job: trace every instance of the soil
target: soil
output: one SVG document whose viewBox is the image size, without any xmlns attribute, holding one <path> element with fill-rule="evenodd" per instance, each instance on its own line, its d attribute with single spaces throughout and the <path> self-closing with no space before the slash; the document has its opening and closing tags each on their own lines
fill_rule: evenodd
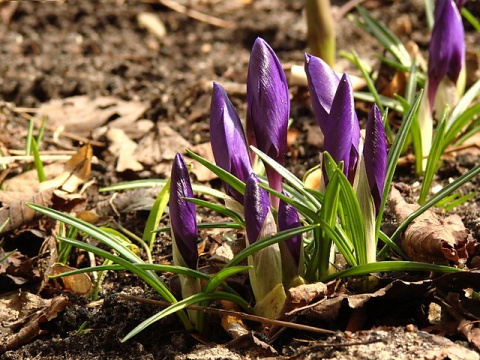
<svg viewBox="0 0 480 360">
<path fill-rule="evenodd" d="M 194 146 L 209 141 L 209 106 L 212 80 L 224 86 L 242 118 L 246 102 L 245 84 L 250 50 L 256 37 L 262 37 L 272 46 L 285 68 L 304 62 L 306 30 L 303 0 L 184 1 L 194 9 L 224 20 L 228 28 L 215 26 L 173 10 L 154 0 L 70 0 L 41 2 L 29 1 L 0 3 L 0 75 L 0 99 L 8 103 L 2 106 L 3 114 L 13 114 L 15 124 L 0 136 L 3 148 L 23 150 L 27 121 L 9 110 L 23 108 L 27 112 L 51 100 L 86 95 L 93 99 L 103 96 L 112 96 L 128 102 L 141 102 L 147 105 L 142 118 L 167 125 Z M 108 272 L 99 302 L 91 302 L 87 297 L 53 288 L 40 294 L 48 299 L 61 295 L 66 296 L 68 305 L 51 320 L 41 324 L 42 333 L 30 342 L 0 355 L 1 359 L 230 359 L 277 357 L 315 359 L 366 359 L 475 358 L 472 345 L 455 331 L 445 338 L 417 330 L 427 326 L 422 321 L 426 315 L 413 315 L 391 321 L 365 321 L 365 327 L 354 333 L 345 332 L 346 320 L 330 327 L 338 335 L 328 337 L 287 330 L 271 344 L 277 353 L 259 350 L 259 346 L 222 346 L 232 339 L 217 326 L 219 320 L 212 315 L 210 332 L 203 338 L 186 333 L 175 315 L 159 321 L 125 344 L 118 341 L 143 320 L 157 312 L 159 307 L 120 298 L 120 293 L 156 299 L 159 295 L 133 275 L 122 272 Z M 425 25 L 424 0 L 384 1 L 367 0 L 362 3 L 373 15 L 395 31 L 402 41 L 414 40 L 424 55 L 430 39 Z M 293 86 L 291 90 L 293 127 L 300 132 L 292 147 L 288 166 L 300 177 L 318 160 L 319 145 L 308 140 L 308 130 L 316 126 L 305 87 Z M 111 196 L 98 194 L 98 188 L 128 180 L 164 177 L 152 164 L 145 163 L 142 171 L 115 171 L 117 155 L 109 150 L 107 137 L 95 138 L 104 146 L 94 146 L 95 161 L 92 176 L 98 182 L 88 190 L 89 198 L 88 208 L 93 209 Z M 377 55 L 382 54 L 382 49 L 373 38 L 344 16 L 337 21 L 337 49 L 347 51 L 354 50 L 371 66 L 378 68 Z M 438 174 L 438 183 L 443 184 L 479 163 L 478 152 L 447 159 Z M 478 213 L 479 195 L 456 210 L 476 240 L 480 241 L 480 223 Z M 138 15 L 146 12 L 156 14 L 166 27 L 166 35 L 160 39 L 139 25 Z M 131 231 L 141 235 L 146 217 L 145 212 L 136 211 L 121 214 L 116 220 Z M 74 149 L 79 141 L 63 139 L 61 145 L 55 143 L 52 131 L 46 131 L 45 150 Z M 415 198 L 417 191 L 413 184 L 419 180 L 408 164 L 399 171 L 397 181 L 402 181 L 413 189 L 410 195 Z M 153 252 L 159 262 L 172 252 L 167 238 L 159 236 Z M 468 46 L 476 52 L 480 38 L 470 25 L 466 24 Z M 5 238 L 5 252 L 22 247 L 15 233 Z M 85 255 L 74 251 L 70 266 L 86 265 Z M 465 194 L 479 189 L 478 177 L 461 189 Z M 480 1 L 470 1 L 466 7 L 479 18 Z M 339 60 L 339 66 L 350 73 L 359 74 L 346 60 Z M 362 122 L 369 105 L 358 102 L 357 107 Z M 337 14 L 348 1 L 332 1 Z M 42 241 L 37 240 L 38 245 L 28 244 L 33 258 Z M 8 173 L 7 178 L 18 174 L 22 170 L 17 168 Z M 207 213 L 199 215 L 206 220 L 214 220 L 213 216 Z M 213 179 L 209 184 L 219 188 L 219 183 Z M 350 316 L 356 311 L 349 309 L 344 317 Z M 85 322 L 86 329 L 78 331 Z"/>
</svg>

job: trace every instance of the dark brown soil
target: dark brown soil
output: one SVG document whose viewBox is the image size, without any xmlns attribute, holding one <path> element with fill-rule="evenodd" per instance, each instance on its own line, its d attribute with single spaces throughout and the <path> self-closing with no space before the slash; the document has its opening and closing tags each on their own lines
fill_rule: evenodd
<svg viewBox="0 0 480 360">
<path fill-rule="evenodd" d="M 112 95 L 127 101 L 141 101 L 149 104 L 143 118 L 166 123 L 194 145 L 208 141 L 209 107 L 212 80 L 225 86 L 241 117 L 245 112 L 245 85 L 250 49 L 256 37 L 260 36 L 270 43 L 285 67 L 303 63 L 305 48 L 304 0 L 204 1 L 189 1 L 194 8 L 227 21 L 236 29 L 222 29 L 171 10 L 151 0 L 71 0 L 45 2 L 21 1 L 11 17 L 0 24 L 0 99 L 17 107 L 34 108 L 47 101 L 81 95 L 94 97 Z M 107 276 L 100 303 L 91 305 L 87 298 L 66 293 L 70 305 L 55 319 L 41 326 L 46 331 L 31 343 L 1 355 L 2 359 L 192 359 L 255 358 L 259 353 L 243 349 L 231 351 L 214 347 L 231 340 L 217 328 L 218 319 L 212 318 L 210 333 L 204 340 L 207 346 L 201 347 L 199 340 L 184 332 L 175 315 L 159 321 L 131 340 L 123 344 L 118 341 L 140 322 L 159 310 L 155 306 L 126 301 L 119 298 L 120 293 L 158 299 L 154 291 L 130 274 L 110 272 Z M 422 0 L 400 1 L 369 1 L 363 3 L 374 15 L 396 31 L 402 40 L 413 39 L 424 52 L 428 44 Z M 382 54 L 380 45 L 344 16 L 337 24 L 339 50 L 354 50 L 373 67 L 377 66 L 376 55 Z M 94 165 L 94 173 L 99 182 L 98 186 L 110 185 L 121 181 L 157 176 L 148 166 L 142 173 L 114 171 L 115 154 L 109 154 L 107 148 L 97 147 L 93 150 L 100 161 Z M 306 170 L 317 162 L 318 146 L 308 142 L 304 131 L 294 145 L 294 154 L 289 165 L 297 175 L 302 176 Z M 305 90 L 294 86 L 291 90 L 293 127 L 302 131 L 315 124 Z M 450 177 L 457 177 L 478 163 L 479 155 L 466 155 L 446 162 L 439 173 L 439 181 L 443 183 Z M 476 239 L 480 241 L 479 196 L 456 210 Z M 305 358 L 358 359 L 366 357 L 346 346 L 328 350 L 314 347 L 310 350 L 303 348 Z M 165 25 L 168 34 L 160 40 L 138 25 L 137 16 L 143 12 L 154 12 Z M 280 354 L 291 356 L 305 344 L 292 340 L 301 334 L 288 332 L 273 345 Z M 141 212 L 122 216 L 122 224 L 138 234 L 142 231 L 146 215 Z M 412 359 L 424 354 L 395 355 L 389 347 L 377 353 L 361 350 L 371 359 L 389 358 Z M 384 339 L 405 337 L 403 327 L 379 330 Z M 411 185 L 418 180 L 409 166 L 400 171 L 399 180 Z M 474 51 L 478 50 L 479 34 L 467 25 L 467 41 Z M 315 337 L 311 339 L 329 343 L 352 342 L 341 333 L 335 338 Z M 7 148 L 23 148 L 20 139 L 1 139 Z M 163 240 L 153 252 L 159 257 L 170 253 Z M 468 193 L 479 189 L 479 180 L 475 179 L 461 191 Z M 480 2 L 472 0 L 467 7 L 478 16 L 480 12 Z M 437 341 L 423 335 L 410 341 L 428 344 Z M 106 198 L 97 195 L 92 197 L 89 207 L 94 208 L 96 202 Z M 346 71 L 359 73 L 344 60 L 340 60 Z M 337 11 L 347 1 L 332 1 Z M 358 337 L 367 344 L 372 334 Z M 358 104 L 360 114 L 364 114 L 366 105 Z M 76 333 L 85 321 L 86 331 Z M 404 21 L 412 26 L 402 31 Z M 210 353 L 201 352 L 210 348 Z"/>
</svg>

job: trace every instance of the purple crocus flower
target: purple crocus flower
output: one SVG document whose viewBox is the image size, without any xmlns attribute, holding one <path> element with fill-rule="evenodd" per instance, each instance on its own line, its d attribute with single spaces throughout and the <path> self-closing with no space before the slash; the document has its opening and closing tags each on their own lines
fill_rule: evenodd
<svg viewBox="0 0 480 360">
<path fill-rule="evenodd" d="M 317 122 L 324 133 L 328 133 L 328 115 L 330 112 L 334 97 L 340 81 L 340 79 L 335 72 L 331 69 L 329 65 L 319 58 L 306 53 L 305 56 L 305 71 L 307 76 L 309 91 L 311 96 L 311 100 Z"/>
<path fill-rule="evenodd" d="M 268 194 L 265 190 L 258 185 L 258 177 L 253 173 L 251 173 L 246 183 L 244 207 L 245 211 L 245 221 L 247 237 L 249 244 L 252 244 L 260 238 L 262 229 L 269 214 L 271 215 L 270 204 Z"/>
<path fill-rule="evenodd" d="M 358 120 L 355 112 L 354 105 L 353 91 L 348 77 L 345 73 L 340 79 L 324 61 L 311 55 L 306 54 L 306 58 L 305 69 L 307 76 L 315 116 L 320 127 L 325 137 L 324 144 L 324 150 L 328 152 L 337 163 L 343 160 L 345 174 L 351 183 L 353 182 L 359 154 L 359 150 L 360 132 Z"/>
<path fill-rule="evenodd" d="M 220 85 L 214 82 L 211 104 L 210 115 L 210 128 L 211 144 L 216 163 L 219 167 L 235 176 L 239 179 L 245 182 L 252 171 L 250 160 L 243 128 L 239 117 L 225 91 Z M 226 193 L 242 204 L 244 197 L 227 183 L 223 182 Z"/>
<path fill-rule="evenodd" d="M 325 135 L 324 146 L 324 150 L 328 152 L 337 163 L 343 160 L 345 174 L 351 183 L 353 183 L 359 152 L 358 150 L 360 138 L 360 130 L 354 107 L 353 92 L 349 78 L 345 73 L 340 80 L 338 87 L 333 100 L 328 120 L 328 131 Z"/>
<path fill-rule="evenodd" d="M 262 38 L 257 38 L 253 46 L 251 54 L 247 80 L 247 137 L 249 144 L 253 145 L 272 158 L 283 166 L 287 150 L 287 133 L 290 105 L 289 91 L 284 71 L 276 55 L 270 46 Z M 275 170 L 267 166 L 266 171 L 270 186 L 277 191 L 281 191 L 282 178 Z M 278 207 L 278 198 L 274 202 L 274 207 Z"/>
<path fill-rule="evenodd" d="M 384 189 L 387 163 L 387 148 L 385 132 L 380 111 L 378 107 L 374 104 L 369 114 L 366 127 L 366 132 L 363 153 L 366 173 L 371 193 L 374 201 L 376 212 L 378 214 L 382 199 Z"/>
<path fill-rule="evenodd" d="M 171 226 L 174 240 L 176 245 L 185 264 L 178 264 L 193 269 L 197 269 L 198 256 L 197 243 L 197 227 L 195 209 L 194 204 L 185 200 L 185 196 L 189 198 L 193 197 L 193 192 L 191 186 L 189 174 L 184 159 L 180 154 L 176 154 L 172 167 L 171 178 L 169 206 Z"/>
<path fill-rule="evenodd" d="M 453 0 L 437 0 L 435 8 L 435 22 L 432 31 L 432 35 L 429 47 L 428 72 L 428 98 L 431 110 L 433 109 L 438 88 L 442 80 L 446 76 L 455 84 L 456 84 L 465 60 L 465 51 L 464 30 L 461 16 L 459 10 L 464 1 L 457 1 L 459 8 Z"/>
<path fill-rule="evenodd" d="M 280 251 L 278 244 L 273 244 L 255 252 L 248 259 L 248 264 L 253 267 L 249 271 L 249 277 L 252 290 L 256 300 L 256 304 L 254 310 L 259 315 L 271 318 L 275 318 L 279 313 L 285 300 L 285 294 L 282 282 L 282 263 Z M 244 212 L 247 243 L 249 245 L 275 234 L 277 230 L 275 222 L 270 207 L 268 193 L 259 186 L 258 179 L 253 172 L 247 180 L 245 191 Z"/>
<path fill-rule="evenodd" d="M 297 228 L 301 226 L 297 209 L 292 205 L 284 201 L 280 200 L 277 219 L 278 225 L 279 230 L 282 231 Z M 297 269 L 300 264 L 302 245 L 302 235 L 298 235 L 294 237 L 284 241 L 289 253 L 295 261 Z"/>
</svg>

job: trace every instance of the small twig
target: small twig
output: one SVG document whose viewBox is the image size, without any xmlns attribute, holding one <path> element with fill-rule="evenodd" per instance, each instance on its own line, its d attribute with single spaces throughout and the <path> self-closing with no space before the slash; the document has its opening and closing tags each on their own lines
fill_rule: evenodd
<svg viewBox="0 0 480 360">
<path fill-rule="evenodd" d="M 211 16 L 189 8 L 181 4 L 176 1 L 170 0 L 158 0 L 159 3 L 166 7 L 170 8 L 170 9 L 179 13 L 184 14 L 192 18 L 209 24 L 217 27 L 231 29 L 235 28 L 235 25 L 230 22 Z"/>
<path fill-rule="evenodd" d="M 221 315 L 227 315 L 236 317 L 245 320 L 283 327 L 323 334 L 333 335 L 337 333 L 335 331 L 323 329 L 306 325 L 299 324 L 283 321 L 271 319 L 239 312 L 221 309 L 217 309 L 213 308 L 195 305 L 186 306 L 186 309 L 202 311 L 206 313 L 211 313 Z M 167 307 L 173 304 L 163 301 L 143 298 L 129 295 L 119 294 L 120 297 L 125 300 L 134 301 Z"/>
</svg>

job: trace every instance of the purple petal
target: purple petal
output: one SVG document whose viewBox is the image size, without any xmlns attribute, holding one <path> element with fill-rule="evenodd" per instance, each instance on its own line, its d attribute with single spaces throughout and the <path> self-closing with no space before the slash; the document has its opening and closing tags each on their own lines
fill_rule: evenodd
<svg viewBox="0 0 480 360">
<path fill-rule="evenodd" d="M 190 269 L 197 269 L 198 254 L 197 245 L 197 229 L 195 208 L 194 204 L 185 200 L 185 197 L 193 198 L 193 192 L 191 186 L 189 174 L 184 159 L 180 154 L 176 154 L 172 167 L 171 178 L 169 206 L 171 226 L 177 246 L 185 262 Z"/>
<path fill-rule="evenodd" d="M 324 134 L 328 133 L 328 118 L 336 91 L 339 84 L 340 80 L 336 73 L 331 69 L 329 65 L 319 58 L 305 53 L 305 70 L 307 77 L 309 90 L 311 97 L 312 104 L 315 116 L 321 129 Z"/>
<path fill-rule="evenodd" d="M 301 225 L 298 212 L 296 208 L 290 204 L 280 200 L 278 212 L 278 226 L 280 231 L 288 230 L 300 227 Z M 301 235 L 299 235 L 284 241 L 290 253 L 295 260 L 297 266 L 299 266 L 302 243 L 302 239 Z"/>
<path fill-rule="evenodd" d="M 325 135 L 324 146 L 324 150 L 328 152 L 337 163 L 343 160 L 345 174 L 352 184 L 358 159 L 358 150 L 360 135 L 359 124 L 355 113 L 354 104 L 353 91 L 348 77 L 345 73 L 341 79 L 333 100 L 328 120 L 328 131 Z"/>
<path fill-rule="evenodd" d="M 377 213 L 380 207 L 384 190 L 387 162 L 387 148 L 385 132 L 380 111 L 376 105 L 373 105 L 368 117 L 366 128 L 365 143 L 363 153 L 367 177 Z"/>
<path fill-rule="evenodd" d="M 262 38 L 257 38 L 253 46 L 251 54 L 247 80 L 247 137 L 249 144 L 255 146 L 278 162 L 283 165 L 287 150 L 287 131 L 290 107 L 290 101 L 288 87 L 284 71 L 276 55 L 269 45 Z M 269 185 L 278 190 L 278 179 Z"/>
<path fill-rule="evenodd" d="M 270 210 L 270 206 L 268 194 L 265 190 L 259 187 L 258 183 L 258 179 L 254 173 L 251 173 L 246 183 L 244 207 L 245 211 L 245 221 L 247 236 L 249 243 L 252 244 L 258 240 L 260 232 L 263 226 L 268 213 Z"/>
<path fill-rule="evenodd" d="M 220 85 L 214 82 L 211 104 L 210 115 L 210 128 L 211 144 L 216 164 L 224 170 L 230 173 L 245 183 L 252 170 L 250 160 L 242 125 L 239 117 L 225 91 Z M 238 201 L 243 204 L 243 195 L 224 182 L 223 183 L 226 193 Z"/>
<path fill-rule="evenodd" d="M 465 55 L 465 51 L 464 30 L 461 16 L 457 7 L 453 0 L 437 0 L 435 11 L 435 22 L 432 31 L 432 35 L 429 47 L 428 72 L 428 94 L 430 105 L 433 108 L 436 92 L 441 81 L 446 75 L 452 82 L 456 83 L 464 63 Z"/>
</svg>

